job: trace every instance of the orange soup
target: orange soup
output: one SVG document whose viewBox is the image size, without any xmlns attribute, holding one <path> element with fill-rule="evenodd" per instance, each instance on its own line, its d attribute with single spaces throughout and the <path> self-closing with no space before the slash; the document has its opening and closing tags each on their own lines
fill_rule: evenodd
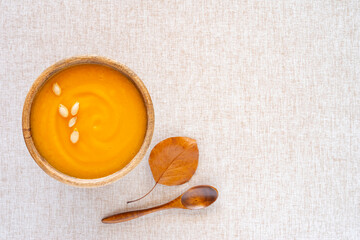
<svg viewBox="0 0 360 240">
<path fill-rule="evenodd" d="M 37 94 L 33 102 L 31 110 L 31 132 L 34 143 L 39 153 L 56 169 L 70 176 L 86 179 L 98 178 L 110 175 L 126 166 L 135 156 L 141 148 L 146 132 L 147 120 L 145 104 L 140 93 L 134 84 L 123 74 L 109 67 L 93 64 L 83 64 L 70 67 L 58 73 L 49 79 Z"/>
</svg>

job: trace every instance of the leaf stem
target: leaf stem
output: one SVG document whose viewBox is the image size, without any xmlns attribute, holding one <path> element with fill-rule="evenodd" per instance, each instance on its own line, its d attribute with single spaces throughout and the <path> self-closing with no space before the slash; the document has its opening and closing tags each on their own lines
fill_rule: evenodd
<svg viewBox="0 0 360 240">
<path fill-rule="evenodd" d="M 127 201 L 127 204 L 135 202 L 140 200 L 144 198 L 149 194 L 151 193 L 158 183 L 159 182 L 156 182 L 152 189 L 147 193 L 143 196 L 142 197 L 135 200 L 129 201 Z"/>
</svg>

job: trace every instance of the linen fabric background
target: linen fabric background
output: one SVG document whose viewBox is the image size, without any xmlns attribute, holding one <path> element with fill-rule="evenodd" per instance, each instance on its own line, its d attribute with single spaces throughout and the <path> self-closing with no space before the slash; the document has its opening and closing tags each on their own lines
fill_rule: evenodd
<svg viewBox="0 0 360 240">
<path fill-rule="evenodd" d="M 0 239 L 360 239 L 360 233 L 360 25 L 360 1 L 98 1 L 24 1 L 1 1 L 0 6 L 0 120 L 1 150 L 0 193 Z M 139 166 L 118 182 L 101 188 L 85 189 L 70 187 L 47 176 L 31 158 L 22 139 L 21 120 L 24 99 L 33 82 L 43 70 L 59 60 L 78 55 L 96 55 L 108 57 L 129 66 L 143 80 L 151 95 L 155 109 L 155 131 L 150 149 L 163 139 L 173 136 L 188 136 L 197 139 L 200 152 L 199 167 L 190 182 L 176 187 L 159 186 L 144 200 L 127 205 L 126 201 L 140 197 L 155 184 L 148 163 L 149 151 Z M 171 200 L 190 187 L 199 184 L 209 184 L 218 188 L 220 194 L 217 202 L 207 209 L 195 211 L 169 210 L 117 225 L 104 225 L 99 221 L 105 216 L 114 213 L 148 207 Z"/>
</svg>

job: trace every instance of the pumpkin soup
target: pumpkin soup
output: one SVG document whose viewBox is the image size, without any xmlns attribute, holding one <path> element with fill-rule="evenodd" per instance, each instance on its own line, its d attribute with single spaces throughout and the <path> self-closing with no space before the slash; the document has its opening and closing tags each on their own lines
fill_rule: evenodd
<svg viewBox="0 0 360 240">
<path fill-rule="evenodd" d="M 146 133 L 147 119 L 145 104 L 140 93 L 134 84 L 124 75 L 118 71 L 106 66 L 94 64 L 83 64 L 70 67 L 51 77 L 42 87 L 36 95 L 32 105 L 30 118 L 31 132 L 36 149 L 54 168 L 70 176 L 86 179 L 98 178 L 110 175 L 126 166 L 135 156 L 141 148 Z"/>
</svg>

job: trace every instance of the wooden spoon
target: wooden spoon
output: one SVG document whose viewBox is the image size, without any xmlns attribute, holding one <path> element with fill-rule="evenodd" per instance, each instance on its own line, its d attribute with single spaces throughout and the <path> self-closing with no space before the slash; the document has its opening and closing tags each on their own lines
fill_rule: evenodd
<svg viewBox="0 0 360 240">
<path fill-rule="evenodd" d="M 174 208 L 190 209 L 191 210 L 195 209 L 199 209 L 207 207 L 217 200 L 217 196 L 218 198 L 218 193 L 217 189 L 211 186 L 205 185 L 200 185 L 191 188 L 175 199 L 165 204 L 157 206 L 152 208 L 134 211 L 126 212 L 118 214 L 102 219 L 102 223 L 116 223 L 128 221 L 145 215 L 151 213 L 162 210 Z"/>
</svg>

